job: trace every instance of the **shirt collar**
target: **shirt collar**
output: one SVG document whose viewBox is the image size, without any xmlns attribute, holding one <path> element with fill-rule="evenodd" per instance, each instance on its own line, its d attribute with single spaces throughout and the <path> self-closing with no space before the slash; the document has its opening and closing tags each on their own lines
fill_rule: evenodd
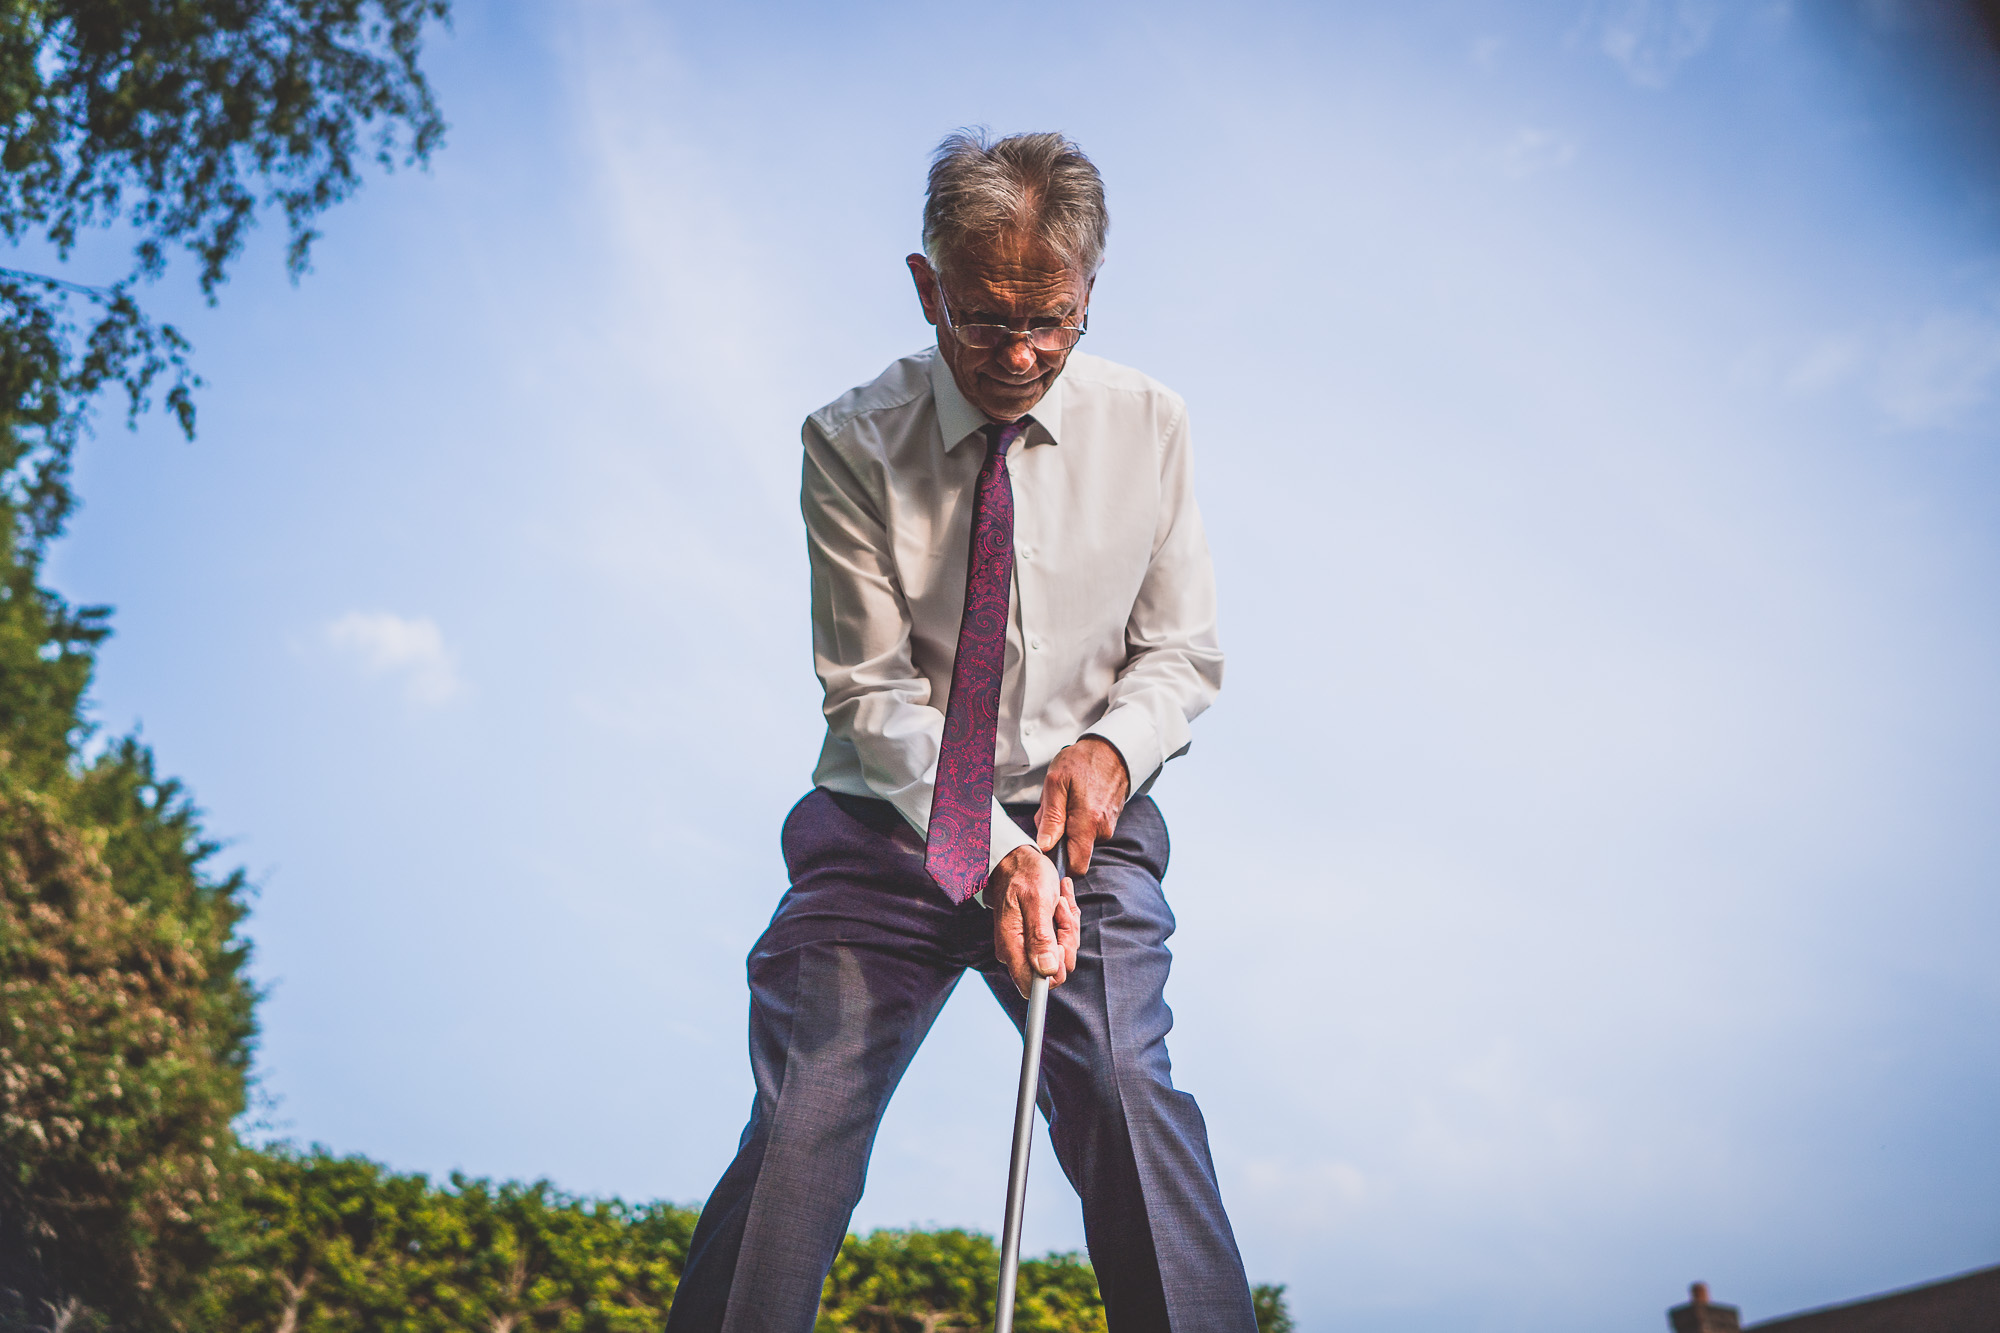
<svg viewBox="0 0 2000 1333">
<path fill-rule="evenodd" d="M 933 350 L 930 373 L 937 418 L 947 453 L 989 425 L 987 417 L 970 403 L 959 389 L 949 366 L 941 354 Z M 1064 380 L 1060 375 L 1029 415 L 1030 426 L 1023 444 L 1029 446 L 1043 443 L 1054 444 L 1060 441 Z"/>
</svg>

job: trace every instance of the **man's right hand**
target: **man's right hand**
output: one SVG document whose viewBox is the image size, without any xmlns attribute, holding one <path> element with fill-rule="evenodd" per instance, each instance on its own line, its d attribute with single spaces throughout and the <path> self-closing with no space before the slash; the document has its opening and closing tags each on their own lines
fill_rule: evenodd
<svg viewBox="0 0 2000 1333">
<path fill-rule="evenodd" d="M 1033 845 L 1022 845 L 1006 855 L 991 875 L 985 896 L 994 913 L 994 946 L 997 959 L 1007 968 L 1019 992 L 1026 997 L 1034 975 L 1048 976 L 1053 987 L 1061 985 L 1075 967 L 1080 937 L 1080 912 L 1070 878 L 1058 879 L 1053 862 Z"/>
</svg>

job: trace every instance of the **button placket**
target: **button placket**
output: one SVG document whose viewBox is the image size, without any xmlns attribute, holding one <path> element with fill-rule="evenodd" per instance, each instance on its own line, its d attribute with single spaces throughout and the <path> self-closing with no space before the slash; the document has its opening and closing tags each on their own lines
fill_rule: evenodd
<svg viewBox="0 0 2000 1333">
<path fill-rule="evenodd" d="M 1043 637 L 1028 630 L 1031 619 L 1041 609 L 1039 567 L 1034 559 L 1040 548 L 1036 526 L 1037 515 L 1035 473 L 1036 451 L 1021 448 L 1015 456 L 1019 464 L 1014 470 L 1017 499 L 1015 523 L 1016 580 L 1022 649 L 1020 698 L 1021 715 L 1017 727 L 1024 758 L 1031 769 L 1038 762 L 1035 718 L 1039 711 L 1039 656 L 1043 649 Z"/>
</svg>

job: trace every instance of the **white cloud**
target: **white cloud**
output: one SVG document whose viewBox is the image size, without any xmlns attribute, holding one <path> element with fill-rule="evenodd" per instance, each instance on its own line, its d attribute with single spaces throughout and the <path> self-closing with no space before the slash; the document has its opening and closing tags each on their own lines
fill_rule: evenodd
<svg viewBox="0 0 2000 1333">
<path fill-rule="evenodd" d="M 323 631 L 326 642 L 355 660 L 367 676 L 399 678 L 406 698 L 412 703 L 429 706 L 445 704 L 462 693 L 463 683 L 457 672 L 455 655 L 449 650 L 436 623 L 428 617 L 405 618 L 392 613 L 352 611 L 328 623 Z"/>
<path fill-rule="evenodd" d="M 1704 49 L 1711 39 L 1720 10 L 1715 0 L 1609 0 L 1599 8 L 1598 33 L 1601 48 L 1636 86 L 1662 88 L 1670 82 L 1680 65 Z"/>
</svg>

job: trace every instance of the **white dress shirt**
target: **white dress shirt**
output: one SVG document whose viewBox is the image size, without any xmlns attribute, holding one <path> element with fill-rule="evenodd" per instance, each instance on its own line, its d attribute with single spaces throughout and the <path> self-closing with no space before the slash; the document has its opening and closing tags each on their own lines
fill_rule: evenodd
<svg viewBox="0 0 2000 1333">
<path fill-rule="evenodd" d="M 1193 490 L 1189 430 L 1183 400 L 1147 376 L 1096 357 L 1075 352 L 1010 449 L 1015 558 L 997 735 L 990 867 L 1029 839 L 998 804 L 1038 801 L 1049 764 L 1059 750 L 1087 734 L 1109 741 L 1124 759 L 1135 795 L 1150 786 L 1165 761 L 1188 750 L 1191 721 L 1213 701 L 1223 678 L 1211 560 Z M 810 545 L 814 653 L 829 728 L 813 781 L 833 791 L 890 800 L 921 835 L 926 831 L 964 600 L 976 479 L 986 456 L 985 417 L 965 399 L 935 348 L 908 357 L 806 418 L 802 507 Z"/>
</svg>

